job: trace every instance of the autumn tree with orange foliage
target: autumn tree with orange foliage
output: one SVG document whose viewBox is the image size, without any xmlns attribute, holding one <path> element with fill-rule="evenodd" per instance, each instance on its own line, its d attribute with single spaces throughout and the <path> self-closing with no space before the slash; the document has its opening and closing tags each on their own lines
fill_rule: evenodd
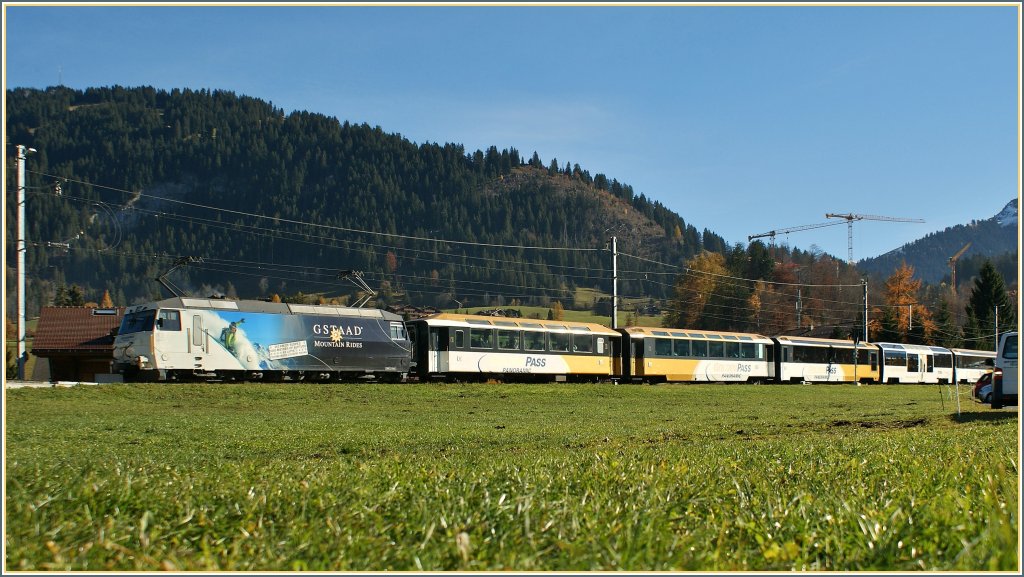
<svg viewBox="0 0 1024 577">
<path fill-rule="evenodd" d="M 890 341 L 912 344 L 932 344 L 933 336 L 936 326 L 931 311 L 918 301 L 923 281 L 914 278 L 914 267 L 904 262 L 885 282 L 885 308 L 874 307 L 869 329 L 873 340 L 885 342 Z"/>
<path fill-rule="evenodd" d="M 687 261 L 687 271 L 677 278 L 670 310 L 666 314 L 664 323 L 666 327 L 682 328 L 703 326 L 707 306 L 719 283 L 720 278 L 728 274 L 723 254 L 704 251 Z M 714 311 L 707 311 L 708 316 Z"/>
</svg>

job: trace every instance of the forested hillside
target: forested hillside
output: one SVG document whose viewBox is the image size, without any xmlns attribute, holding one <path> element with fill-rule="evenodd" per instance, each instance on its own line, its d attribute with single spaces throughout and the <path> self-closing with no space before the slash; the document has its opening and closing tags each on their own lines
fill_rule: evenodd
<svg viewBox="0 0 1024 577">
<path fill-rule="evenodd" d="M 69 299 L 127 305 L 170 296 L 154 279 L 161 275 L 188 294 L 348 304 L 364 295 L 345 271 L 358 271 L 377 295 L 373 305 L 402 304 L 448 308 L 527 305 L 592 309 L 606 315 L 612 286 L 611 236 L 618 240 L 617 279 L 624 323 L 635 313 L 663 314 L 666 324 L 700 329 L 745 330 L 772 334 L 796 331 L 835 336 L 858 335 L 864 319 L 862 273 L 830 255 L 756 243 L 729 246 L 708 228 L 700 229 L 620 180 L 558 158 L 545 159 L 510 148 L 467 151 L 459 144 L 412 143 L 399 134 L 310 112 L 287 113 L 268 102 L 223 91 L 109 87 L 79 90 L 56 87 L 45 90 L 17 89 L 7 91 L 7 114 L 6 278 L 8 295 L 15 285 L 15 143 L 36 149 L 27 159 L 28 316 L 36 316 L 40 307 Z M 897 283 L 880 276 L 869 279 L 872 322 L 913 302 L 916 327 L 957 340 L 966 298 L 912 282 L 913 269 L 899 269 Z M 878 328 L 899 329 L 899 315 L 891 314 Z M 937 321 L 928 326 L 926 306 L 937 308 Z M 898 336 L 910 337 L 909 324 Z"/>
<path fill-rule="evenodd" d="M 98 300 L 106 289 L 119 305 L 160 297 L 161 289 L 153 279 L 171 268 L 176 258 L 194 256 L 204 261 L 175 271 L 168 280 L 196 292 L 219 291 L 250 298 L 314 293 L 343 298 L 356 288 L 336 277 L 339 270 L 360 270 L 382 298 L 445 306 L 483 304 L 497 297 L 549 303 L 552 298 L 566 299 L 576 286 L 610 288 L 608 237 L 617 235 L 623 250 L 656 261 L 678 263 L 703 249 L 725 250 L 723 239 L 706 230 L 702 234 L 675 214 L 621 182 L 556 159 L 525 158 L 515 149 L 467 152 L 460 144 L 416 144 L 381 129 L 306 112 L 287 113 L 269 103 L 227 92 L 112 87 L 81 91 L 62 88 L 7 91 L 8 141 L 36 148 L 28 160 L 29 314 L 51 298 L 58 284 L 80 284 L 89 300 Z M 665 288 L 622 279 L 621 291 L 663 297 Z M 6 230 L 8 263 L 14 264 L 14 226 Z M 6 205 L 8 222 L 14 223 L 15 201 L 9 194 Z M 527 250 L 492 245 L 559 247 L 564 250 Z M 13 169 L 7 173 L 9 191 L 15 189 Z M 13 147 L 8 147 L 8 166 L 13 168 Z"/>
</svg>

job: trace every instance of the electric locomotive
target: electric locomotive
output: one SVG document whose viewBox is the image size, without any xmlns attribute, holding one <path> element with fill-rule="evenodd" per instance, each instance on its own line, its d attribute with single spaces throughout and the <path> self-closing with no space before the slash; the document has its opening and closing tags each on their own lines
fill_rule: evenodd
<svg viewBox="0 0 1024 577">
<path fill-rule="evenodd" d="M 412 348 L 402 318 L 398 315 L 375 309 L 277 303 L 252 300 L 231 300 L 177 297 L 127 308 L 114 345 L 114 370 L 130 381 L 209 380 L 337 380 L 372 379 L 393 382 L 402 381 L 410 370 Z"/>
</svg>

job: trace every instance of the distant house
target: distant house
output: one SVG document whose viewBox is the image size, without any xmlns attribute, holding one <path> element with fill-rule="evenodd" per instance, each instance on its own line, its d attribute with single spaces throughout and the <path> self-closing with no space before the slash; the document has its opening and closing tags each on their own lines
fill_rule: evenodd
<svg viewBox="0 0 1024 577">
<path fill-rule="evenodd" d="M 33 376 L 34 380 L 63 381 L 97 381 L 97 375 L 110 373 L 113 356 L 113 342 L 126 308 L 42 307 L 31 353 L 39 358 Z"/>
</svg>

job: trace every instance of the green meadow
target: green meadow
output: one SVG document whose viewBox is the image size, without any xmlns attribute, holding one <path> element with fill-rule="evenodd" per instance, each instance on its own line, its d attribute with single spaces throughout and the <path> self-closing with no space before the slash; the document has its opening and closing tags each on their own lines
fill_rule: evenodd
<svg viewBox="0 0 1024 577">
<path fill-rule="evenodd" d="M 1019 569 L 1019 412 L 996 410 L 968 401 L 963 387 L 959 413 L 949 389 L 932 386 L 775 385 L 665 385 L 197 384 L 193 385 L 111 385 L 5 391 L 6 570 L 186 570 L 473 571 L 494 570 L 767 571 L 771 570 L 884 571 L 1015 571 Z"/>
</svg>

